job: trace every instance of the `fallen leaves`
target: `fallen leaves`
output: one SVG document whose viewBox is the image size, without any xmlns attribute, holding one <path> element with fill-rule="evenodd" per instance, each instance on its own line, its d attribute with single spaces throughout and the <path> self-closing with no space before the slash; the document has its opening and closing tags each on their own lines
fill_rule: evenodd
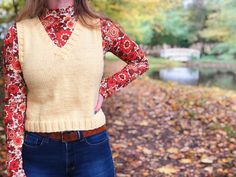
<svg viewBox="0 0 236 177">
<path fill-rule="evenodd" d="M 213 161 L 217 159 L 215 156 L 208 156 L 205 154 L 203 154 L 200 161 L 203 163 L 208 163 L 206 164 L 211 163 L 215 162 Z"/>
<path fill-rule="evenodd" d="M 178 162 L 185 164 L 190 163 L 192 163 L 192 160 L 190 159 L 182 159 Z"/>
<path fill-rule="evenodd" d="M 178 168 L 174 167 L 171 165 L 167 165 L 162 167 L 161 167 L 156 170 L 158 172 L 166 174 L 170 174 L 177 173 L 179 171 Z"/>
<path fill-rule="evenodd" d="M 152 177 L 171 177 L 186 176 L 197 177 L 201 176 L 206 177 L 234 177 L 236 173 L 236 136 L 234 136 L 236 129 L 236 93 L 215 88 L 210 88 L 189 86 L 172 83 L 166 83 L 148 78 L 144 77 L 135 81 L 124 89 L 105 101 L 103 107 L 107 119 L 108 131 L 112 133 L 110 140 L 113 151 L 116 155 L 114 159 L 116 167 L 117 177 L 127 176 L 132 177 L 141 177 L 145 176 Z"/>
</svg>

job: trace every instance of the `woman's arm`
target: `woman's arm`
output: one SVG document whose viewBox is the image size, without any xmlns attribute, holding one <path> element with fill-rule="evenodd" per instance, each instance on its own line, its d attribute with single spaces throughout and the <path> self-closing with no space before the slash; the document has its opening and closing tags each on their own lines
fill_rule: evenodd
<svg viewBox="0 0 236 177">
<path fill-rule="evenodd" d="M 4 102 L 4 110 L 5 116 L 3 120 L 5 133 L 6 133 L 6 143 L 7 157 L 6 164 L 8 175 L 10 177 L 26 177 L 23 169 L 22 152 L 22 147 L 24 139 L 24 122 L 26 106 L 26 86 L 24 81 L 22 72 L 20 64 L 18 57 L 18 41 L 17 36 L 16 23 L 14 23 L 9 29 L 7 34 L 4 40 L 4 43 L 2 55 L 3 68 L 4 88 L 5 93 Z"/>
<path fill-rule="evenodd" d="M 148 60 L 140 46 L 133 41 L 122 29 L 118 27 L 118 25 L 109 20 L 101 19 L 102 27 L 103 44 L 105 52 L 109 51 L 124 61 L 127 64 L 118 72 L 109 77 L 105 78 L 101 81 L 101 84 L 99 92 L 105 99 L 111 96 L 116 92 L 127 85 L 139 76 L 146 72 L 149 68 Z"/>
</svg>

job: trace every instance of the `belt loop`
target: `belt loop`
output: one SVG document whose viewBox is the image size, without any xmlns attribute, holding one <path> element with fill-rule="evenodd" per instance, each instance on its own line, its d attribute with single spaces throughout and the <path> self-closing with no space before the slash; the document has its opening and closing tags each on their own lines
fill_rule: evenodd
<svg viewBox="0 0 236 177">
<path fill-rule="evenodd" d="M 81 131 L 79 130 L 77 131 L 78 139 L 84 138 L 83 137 L 83 135 Z"/>
<path fill-rule="evenodd" d="M 64 132 L 64 131 L 59 132 L 61 133 L 61 141 L 64 142 L 65 142 L 63 138 Z"/>
<path fill-rule="evenodd" d="M 43 140 L 41 141 L 48 143 L 49 141 L 49 137 L 45 137 L 47 136 L 43 137 Z"/>
</svg>

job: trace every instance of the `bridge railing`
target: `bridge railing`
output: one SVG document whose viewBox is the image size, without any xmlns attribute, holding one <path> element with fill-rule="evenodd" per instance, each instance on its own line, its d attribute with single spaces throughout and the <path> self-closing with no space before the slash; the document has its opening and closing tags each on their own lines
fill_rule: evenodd
<svg viewBox="0 0 236 177">
<path fill-rule="evenodd" d="M 194 58 L 195 59 L 199 59 L 201 54 L 200 51 L 196 50 L 196 49 L 180 48 L 170 48 L 166 49 L 162 49 L 160 53 L 160 55 L 161 57 L 170 59 L 175 60 L 182 61 L 186 61 L 190 60 Z"/>
</svg>

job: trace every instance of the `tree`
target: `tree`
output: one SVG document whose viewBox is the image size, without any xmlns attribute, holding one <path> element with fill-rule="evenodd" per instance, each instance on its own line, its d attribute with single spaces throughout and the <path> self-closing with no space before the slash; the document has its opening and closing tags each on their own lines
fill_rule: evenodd
<svg viewBox="0 0 236 177">
<path fill-rule="evenodd" d="M 159 12 L 165 9 L 169 9 L 173 7 L 182 0 L 170 0 L 164 1 L 158 0 L 152 1 L 154 0 L 137 0 L 133 1 L 127 0 L 95 0 L 92 2 L 96 10 L 102 12 L 113 19 L 115 22 L 119 22 L 121 25 L 130 36 L 138 42 L 147 43 L 151 42 L 152 34 L 152 28 L 155 24 L 155 18 L 161 15 Z"/>
<path fill-rule="evenodd" d="M 219 58 L 236 58 L 236 38 L 235 34 L 236 30 L 236 2 L 233 0 L 215 0 L 213 1 L 209 1 L 208 4 L 212 8 L 212 12 L 208 17 L 206 24 L 206 28 L 200 32 L 201 37 L 205 39 L 210 42 L 214 41 L 216 44 L 212 51 L 212 54 L 217 54 L 222 56 Z"/>
</svg>

